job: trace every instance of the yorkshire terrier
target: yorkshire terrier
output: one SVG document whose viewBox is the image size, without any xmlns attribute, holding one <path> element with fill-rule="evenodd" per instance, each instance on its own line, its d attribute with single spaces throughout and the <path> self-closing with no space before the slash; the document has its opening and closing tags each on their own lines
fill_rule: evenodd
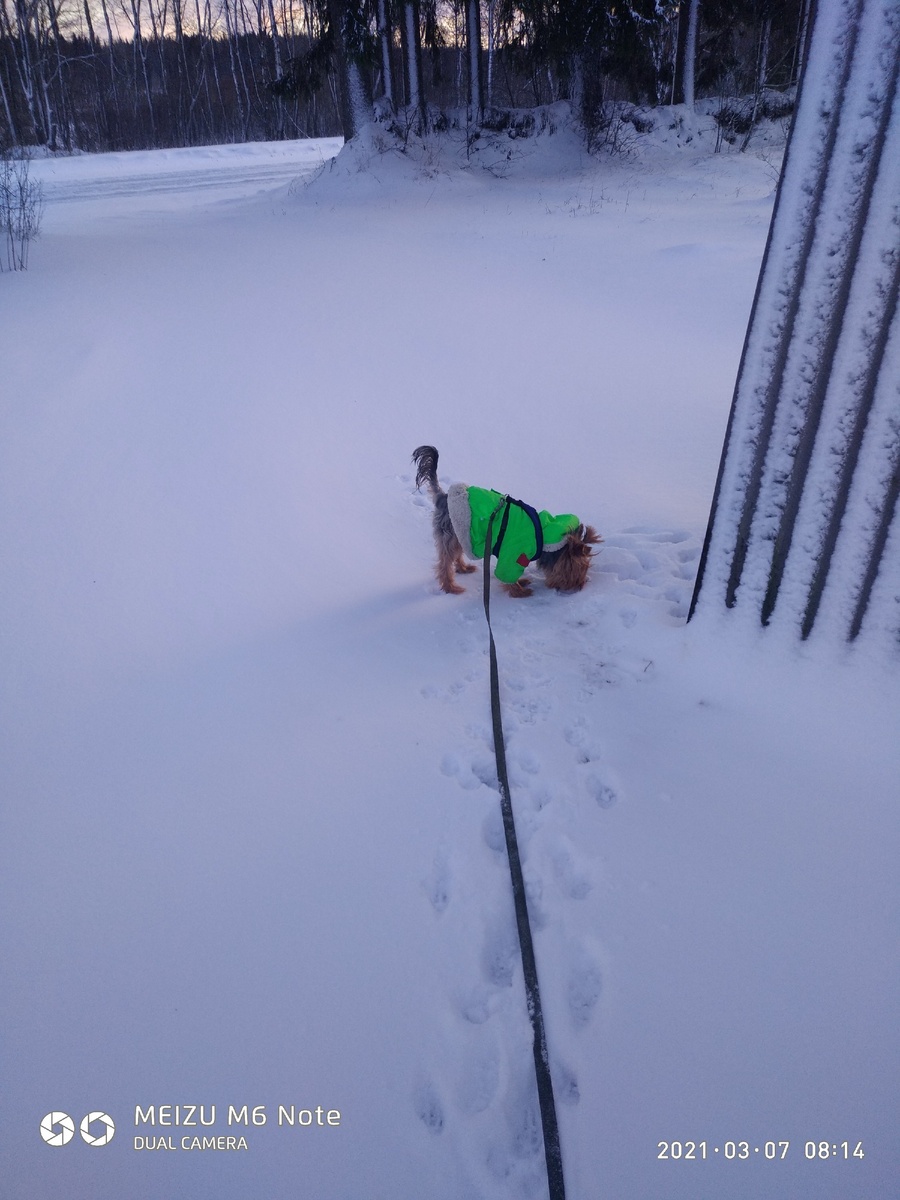
<svg viewBox="0 0 900 1200">
<path fill-rule="evenodd" d="M 591 547 L 603 541 L 594 529 L 571 514 L 554 516 L 545 510 L 539 512 L 522 502 L 498 492 L 456 483 L 445 493 L 437 478 L 438 450 L 427 444 L 416 449 L 412 457 L 417 469 L 416 488 L 427 482 L 434 505 L 433 529 L 437 553 L 436 575 L 443 592 L 459 594 L 465 590 L 455 582 L 455 573 L 471 573 L 477 568 L 465 559 L 483 560 L 488 523 L 492 515 L 492 555 L 497 558 L 495 573 L 509 596 L 520 599 L 532 594 L 531 582 L 523 573 L 532 561 L 543 574 L 546 585 L 561 592 L 578 592 L 585 586 L 592 556 Z"/>
</svg>

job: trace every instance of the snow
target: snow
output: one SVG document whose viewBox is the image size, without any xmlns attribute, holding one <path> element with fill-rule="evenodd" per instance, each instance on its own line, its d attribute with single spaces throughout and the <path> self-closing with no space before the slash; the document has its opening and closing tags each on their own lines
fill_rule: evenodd
<svg viewBox="0 0 900 1200">
<path fill-rule="evenodd" d="M 477 574 L 462 597 L 443 596 L 433 581 L 429 499 L 414 491 L 410 451 L 424 441 L 439 446 L 441 477 L 493 487 L 594 523 L 606 537 L 585 591 L 493 604 L 512 790 L 534 931 L 568 1191 L 572 1197 L 858 1200 L 891 1195 L 897 1178 L 897 657 L 745 627 L 713 610 L 684 625 L 773 196 L 776 150 L 714 155 L 712 121 L 673 110 L 625 156 L 589 158 L 559 117 L 553 137 L 436 143 L 402 156 L 374 129 L 307 184 L 337 144 L 300 143 L 35 161 L 48 190 L 44 229 L 26 274 L 0 276 L 4 392 L 0 410 L 3 682 L 3 1197 L 148 1200 L 308 1196 L 331 1200 L 504 1200 L 545 1195 L 530 1048 L 490 739 L 486 636 Z M 150 1105 L 217 1106 L 214 1126 L 134 1124 Z M 117 1129 L 108 1147 L 87 1146 L 76 1127 L 89 1112 L 109 1113 Z M 38 1125 L 49 1112 L 69 1113 L 77 1132 L 66 1147 L 44 1145 Z M 183 1151 L 185 1135 L 245 1136 L 248 1149 Z M 659 1142 L 706 1142 L 706 1161 L 659 1160 Z M 807 1159 L 803 1144 L 826 1141 L 840 1157 Z M 279 1106 L 308 1114 L 309 1124 L 278 1124 Z M 164 1135 L 177 1149 L 134 1149 Z M 749 1158 L 724 1157 L 746 1140 Z M 247 1126 L 227 1123 L 247 1104 Z"/>
</svg>

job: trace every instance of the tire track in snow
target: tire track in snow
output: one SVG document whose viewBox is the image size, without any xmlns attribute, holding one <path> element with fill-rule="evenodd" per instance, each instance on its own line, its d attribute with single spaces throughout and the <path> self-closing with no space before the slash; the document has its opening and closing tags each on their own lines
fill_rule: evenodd
<svg viewBox="0 0 900 1200">
<path fill-rule="evenodd" d="M 272 189 L 314 173 L 320 164 L 310 166 L 294 163 L 186 170 L 79 180 L 45 180 L 42 185 L 43 201 L 49 204 L 100 199 L 115 199 L 146 195 L 158 195 L 189 191 L 196 192 L 219 189 L 242 195 L 251 187 Z"/>
</svg>

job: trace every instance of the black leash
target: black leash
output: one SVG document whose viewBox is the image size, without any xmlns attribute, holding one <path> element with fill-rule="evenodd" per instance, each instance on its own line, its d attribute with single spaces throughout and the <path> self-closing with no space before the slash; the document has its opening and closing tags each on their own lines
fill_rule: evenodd
<svg viewBox="0 0 900 1200">
<path fill-rule="evenodd" d="M 533 1050 L 550 1200 L 566 1200 L 558 1127 L 539 989 L 535 956 L 509 786 L 500 706 L 498 669 L 495 645 L 490 621 L 491 537 L 493 522 L 501 507 L 505 506 L 503 525 L 511 502 L 506 496 L 490 516 L 485 537 L 483 593 L 484 607 L 489 633 L 490 665 L 490 686 L 493 732 L 502 814 L 523 968 L 527 1006 L 533 1030 Z"/>
</svg>

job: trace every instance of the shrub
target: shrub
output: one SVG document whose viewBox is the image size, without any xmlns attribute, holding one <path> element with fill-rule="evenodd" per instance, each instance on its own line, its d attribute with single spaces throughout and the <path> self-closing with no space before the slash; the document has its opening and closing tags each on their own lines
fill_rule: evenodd
<svg viewBox="0 0 900 1200">
<path fill-rule="evenodd" d="M 15 154 L 4 150 L 0 155 L 0 230 L 5 236 L 5 269 L 12 271 L 27 269 L 30 243 L 38 237 L 43 210 L 42 185 L 30 178 L 28 155 L 20 151 Z M 2 253 L 0 255 L 0 270 L 4 269 Z"/>
</svg>

